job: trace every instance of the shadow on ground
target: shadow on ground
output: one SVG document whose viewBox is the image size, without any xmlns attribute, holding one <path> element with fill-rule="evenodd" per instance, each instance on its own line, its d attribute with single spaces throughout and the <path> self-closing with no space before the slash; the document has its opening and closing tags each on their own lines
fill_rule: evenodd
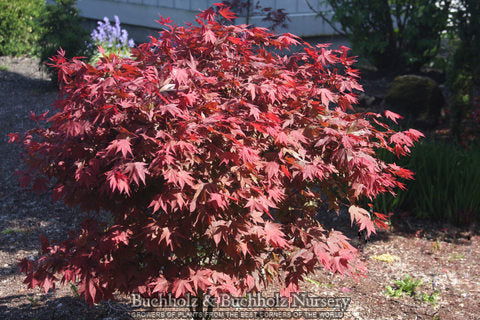
<svg viewBox="0 0 480 320">
<path fill-rule="evenodd" d="M 109 320 L 117 320 L 132 319 L 128 312 L 128 306 L 117 302 L 106 302 L 90 307 L 78 297 L 65 297 L 57 298 L 50 294 L 41 296 L 31 295 L 12 295 L 0 298 L 0 309 L 1 319 L 8 320 L 89 320 L 94 320 L 98 319 Z"/>
</svg>

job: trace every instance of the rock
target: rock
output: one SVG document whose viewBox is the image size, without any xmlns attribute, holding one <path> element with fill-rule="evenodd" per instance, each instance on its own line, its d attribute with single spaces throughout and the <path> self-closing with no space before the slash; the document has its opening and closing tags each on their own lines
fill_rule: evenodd
<svg viewBox="0 0 480 320">
<path fill-rule="evenodd" d="M 411 120 L 423 123 L 429 123 L 435 125 L 439 119 L 441 111 L 445 104 L 445 100 L 439 85 L 432 79 L 427 77 L 415 75 L 403 75 L 397 77 L 393 80 L 385 98 L 386 105 L 386 109 L 391 110 L 404 116 L 407 120 Z"/>
</svg>

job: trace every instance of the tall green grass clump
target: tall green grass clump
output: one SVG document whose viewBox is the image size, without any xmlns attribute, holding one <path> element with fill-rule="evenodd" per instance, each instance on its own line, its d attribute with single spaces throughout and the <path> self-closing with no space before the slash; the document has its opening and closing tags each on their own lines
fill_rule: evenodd
<svg viewBox="0 0 480 320">
<path fill-rule="evenodd" d="M 412 170 L 415 174 L 415 179 L 407 184 L 407 190 L 401 191 L 396 195 L 382 195 L 374 200 L 374 209 L 383 212 L 409 211 L 419 218 L 425 218 L 452 223 L 458 225 L 467 225 L 480 220 L 480 147 L 477 146 L 467 149 L 452 143 L 434 141 L 430 140 L 419 144 L 412 150 L 412 157 L 397 161 L 398 164 Z M 393 155 L 381 154 L 387 160 L 393 160 Z"/>
</svg>

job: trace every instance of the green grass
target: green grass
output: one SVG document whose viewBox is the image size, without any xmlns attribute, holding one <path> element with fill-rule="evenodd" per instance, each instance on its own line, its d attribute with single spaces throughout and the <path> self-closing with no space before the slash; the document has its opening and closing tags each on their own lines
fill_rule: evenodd
<svg viewBox="0 0 480 320">
<path fill-rule="evenodd" d="M 313 279 L 306 277 L 305 276 L 305 281 L 313 284 L 317 286 L 318 287 L 323 287 L 332 288 L 333 286 L 332 284 L 324 283 L 322 283 Z"/>
<path fill-rule="evenodd" d="M 80 297 L 79 290 L 78 291 L 78 286 L 76 284 L 70 283 L 70 288 L 72 292 L 75 297 Z"/>
<path fill-rule="evenodd" d="M 8 67 L 4 66 L 5 65 L 0 65 L 0 71 L 8 71 Z"/>
<path fill-rule="evenodd" d="M 6 235 L 13 234 L 17 232 L 18 232 L 18 230 L 11 228 L 7 228 L 1 231 L 2 236 L 3 235 Z"/>
<path fill-rule="evenodd" d="M 18 234 L 29 233 L 30 231 L 29 229 L 15 228 L 6 228 L 0 232 L 1 235 L 7 235 Z"/>
<path fill-rule="evenodd" d="M 33 296 L 29 296 L 28 298 L 27 296 L 27 299 L 30 303 L 31 306 L 34 307 L 39 305 L 40 303 L 40 299 Z"/>
<path fill-rule="evenodd" d="M 451 254 L 448 258 L 449 263 L 450 262 L 457 261 L 465 259 L 465 255 L 461 253 L 455 253 Z"/>
</svg>

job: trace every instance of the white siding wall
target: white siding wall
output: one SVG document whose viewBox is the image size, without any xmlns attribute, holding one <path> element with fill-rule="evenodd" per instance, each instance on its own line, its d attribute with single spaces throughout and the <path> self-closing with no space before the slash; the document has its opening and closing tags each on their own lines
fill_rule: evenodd
<svg viewBox="0 0 480 320">
<path fill-rule="evenodd" d="M 204 10 L 216 2 L 220 2 L 220 0 L 78 0 L 78 6 L 83 16 L 88 18 L 101 20 L 105 16 L 112 17 L 117 14 L 122 22 L 130 25 L 154 28 L 158 28 L 158 24 L 154 22 L 160 14 L 165 17 L 171 17 L 176 23 L 181 24 L 185 22 L 193 21 L 198 10 Z M 314 36 L 335 34 L 334 32 L 328 25 L 315 15 L 308 6 L 306 0 L 260 0 L 261 5 L 265 7 L 271 7 L 277 9 L 284 8 L 289 15 L 290 21 L 288 24 L 288 29 L 276 30 L 279 32 L 290 32 L 302 36 Z M 250 23 L 260 26 L 266 26 L 269 24 L 262 21 L 263 16 L 254 16 L 250 18 Z M 240 17 L 236 22 L 239 23 L 246 23 L 245 18 Z M 311 5 L 317 5 L 318 0 L 310 0 Z"/>
<path fill-rule="evenodd" d="M 181 9 L 194 10 L 207 8 L 216 1 L 208 0 L 103 0 L 106 1 L 121 3 L 130 3 L 149 6 Z M 305 0 L 258 0 L 263 7 L 271 7 L 277 9 L 283 8 L 292 13 L 310 13 L 311 11 Z M 312 5 L 317 6 L 317 0 L 309 0 Z M 257 0 L 252 0 L 253 4 Z"/>
</svg>

